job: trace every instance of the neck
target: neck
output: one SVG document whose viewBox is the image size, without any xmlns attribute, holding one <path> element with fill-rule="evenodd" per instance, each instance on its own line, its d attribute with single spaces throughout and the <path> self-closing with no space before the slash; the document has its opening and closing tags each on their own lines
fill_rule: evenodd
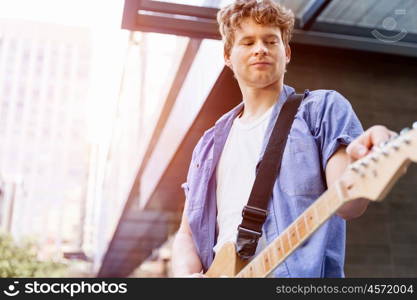
<svg viewBox="0 0 417 300">
<path fill-rule="evenodd" d="M 283 89 L 283 82 L 277 82 L 269 86 L 261 88 L 257 88 L 248 86 L 244 87 L 241 87 L 242 95 L 243 95 L 244 109 L 240 120 L 249 122 L 255 120 L 268 110 L 268 109 L 274 105 L 278 97 Z"/>
</svg>

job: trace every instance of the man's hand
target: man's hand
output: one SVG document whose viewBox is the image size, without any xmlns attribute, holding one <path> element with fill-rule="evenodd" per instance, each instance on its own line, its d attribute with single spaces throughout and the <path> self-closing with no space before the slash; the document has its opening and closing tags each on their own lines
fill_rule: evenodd
<svg viewBox="0 0 417 300">
<path fill-rule="evenodd" d="M 397 135 L 395 132 L 389 130 L 384 126 L 379 125 L 371 127 L 349 144 L 348 148 L 342 147 L 330 158 L 326 168 L 326 178 L 328 186 L 332 185 L 336 179 L 340 178 L 348 165 L 353 162 L 367 155 L 371 151 L 373 147 L 388 141 Z M 348 202 L 338 209 L 337 215 L 347 220 L 359 217 L 364 213 L 370 201 L 366 199 L 357 199 Z"/>
<path fill-rule="evenodd" d="M 376 125 L 371 127 L 367 130 L 360 136 L 351 143 L 346 149 L 346 151 L 352 163 L 353 162 L 367 155 L 371 151 L 372 147 L 380 145 L 380 144 L 388 141 L 394 137 L 398 134 L 388 129 L 384 126 L 380 125 Z"/>
<path fill-rule="evenodd" d="M 174 277 L 182 277 L 201 278 L 206 277 L 200 272 L 203 268 L 195 247 L 191 231 L 187 217 L 184 210 L 182 220 L 178 232 L 176 233 L 172 248 L 172 272 Z"/>
</svg>

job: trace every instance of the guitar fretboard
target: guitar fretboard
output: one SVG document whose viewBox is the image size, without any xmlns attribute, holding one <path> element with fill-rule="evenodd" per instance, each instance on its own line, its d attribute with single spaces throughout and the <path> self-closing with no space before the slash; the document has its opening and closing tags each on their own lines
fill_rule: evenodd
<svg viewBox="0 0 417 300">
<path fill-rule="evenodd" d="M 269 245 L 236 275 L 237 278 L 252 277 L 266 277 L 296 249 L 301 244 L 313 233 L 328 219 L 332 216 L 343 203 L 340 193 L 337 185 L 329 189 L 320 197 L 283 232 Z"/>
<path fill-rule="evenodd" d="M 413 124 L 413 129 L 381 147 L 377 147 L 373 153 L 357 161 L 349 167 L 351 171 L 344 180 L 339 180 L 334 184 L 320 197 L 283 232 L 257 256 L 238 273 L 235 277 L 266 277 L 307 239 L 347 201 L 360 198 L 366 198 L 375 201 L 382 200 L 397 180 L 403 174 L 411 161 L 417 162 L 417 158 L 415 146 L 417 142 L 417 122 Z M 351 182 L 347 187 L 346 182 Z"/>
</svg>

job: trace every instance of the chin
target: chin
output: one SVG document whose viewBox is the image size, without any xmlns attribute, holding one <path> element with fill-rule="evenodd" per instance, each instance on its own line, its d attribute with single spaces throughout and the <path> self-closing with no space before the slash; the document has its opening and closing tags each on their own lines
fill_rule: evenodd
<svg viewBox="0 0 417 300">
<path fill-rule="evenodd" d="M 258 88 L 265 88 L 275 84 L 279 81 L 277 80 L 273 80 L 269 79 L 267 80 L 261 80 L 253 81 L 253 83 L 252 85 Z"/>
<path fill-rule="evenodd" d="M 263 85 L 269 85 L 274 83 L 275 82 L 279 81 L 280 77 L 275 75 L 276 74 L 257 74 L 257 76 L 253 76 L 252 81 L 253 83 L 257 83 Z"/>
</svg>

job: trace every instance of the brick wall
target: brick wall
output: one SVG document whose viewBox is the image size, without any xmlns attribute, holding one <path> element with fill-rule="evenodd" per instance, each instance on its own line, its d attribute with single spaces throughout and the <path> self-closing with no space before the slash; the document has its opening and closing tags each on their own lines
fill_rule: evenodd
<svg viewBox="0 0 417 300">
<path fill-rule="evenodd" d="M 382 124 L 396 131 L 411 125 L 417 118 L 417 59 L 387 55 L 327 48 L 295 45 L 292 49 L 293 58 L 288 68 L 285 82 L 295 88 L 299 92 L 305 89 L 334 89 L 344 95 L 351 103 L 365 129 L 375 124 Z M 348 222 L 345 272 L 347 277 L 417 277 L 417 168 L 415 164 L 410 166 L 409 170 L 405 176 L 401 178 L 382 203 L 371 203 L 364 215 L 357 219 Z"/>
</svg>

